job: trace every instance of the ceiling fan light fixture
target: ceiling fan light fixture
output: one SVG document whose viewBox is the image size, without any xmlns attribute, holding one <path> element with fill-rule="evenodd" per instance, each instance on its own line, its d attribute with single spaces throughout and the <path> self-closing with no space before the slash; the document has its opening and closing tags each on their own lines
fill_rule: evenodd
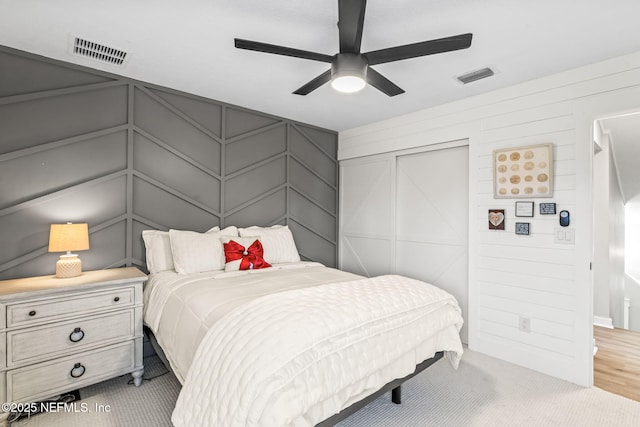
<svg viewBox="0 0 640 427">
<path fill-rule="evenodd" d="M 336 90 L 340 92 L 347 93 L 353 93 L 357 92 L 361 90 L 366 86 L 366 82 L 359 76 L 355 76 L 346 75 L 342 76 L 332 78 L 331 86 Z"/>
<path fill-rule="evenodd" d="M 366 85 L 367 61 L 363 55 L 347 53 L 348 54 L 337 54 L 334 58 L 331 68 L 331 86 L 336 90 L 345 93 L 353 93 L 362 90 Z"/>
</svg>

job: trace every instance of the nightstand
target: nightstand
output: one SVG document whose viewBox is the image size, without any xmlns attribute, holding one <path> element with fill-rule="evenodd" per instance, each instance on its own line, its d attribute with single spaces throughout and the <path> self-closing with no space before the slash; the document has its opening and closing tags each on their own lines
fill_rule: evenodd
<svg viewBox="0 0 640 427">
<path fill-rule="evenodd" d="M 142 288 L 147 276 L 134 267 L 83 272 L 79 277 L 61 279 L 49 276 L 0 281 L 0 401 L 20 403 L 35 402 L 131 372 L 136 386 L 141 385 L 143 372 L 142 329 Z"/>
</svg>

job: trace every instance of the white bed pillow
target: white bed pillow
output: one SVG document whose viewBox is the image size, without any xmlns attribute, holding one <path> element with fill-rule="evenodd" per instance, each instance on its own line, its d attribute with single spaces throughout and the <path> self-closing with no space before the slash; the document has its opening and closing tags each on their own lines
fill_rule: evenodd
<svg viewBox="0 0 640 427">
<path fill-rule="evenodd" d="M 142 230 L 142 237 L 145 245 L 146 255 L 146 264 L 150 274 L 158 273 L 159 271 L 174 270 L 173 254 L 171 248 L 169 233 L 168 231 L 154 230 Z M 220 227 L 216 226 L 207 231 L 207 233 L 220 231 Z M 237 227 L 232 227 L 234 228 L 237 236 Z"/>
<path fill-rule="evenodd" d="M 146 260 L 147 268 L 151 274 L 157 273 L 161 271 L 170 270 L 174 269 L 173 259 L 169 237 L 169 232 L 157 230 L 143 230 L 142 235 L 146 251 Z"/>
<path fill-rule="evenodd" d="M 275 225 L 271 227 L 260 227 L 254 226 L 246 228 L 238 228 L 241 237 L 248 236 L 258 236 L 264 248 L 264 260 L 271 264 L 289 262 L 297 262 L 301 260 L 297 250 L 293 236 L 288 226 Z"/>
<path fill-rule="evenodd" d="M 259 248 L 263 249 L 262 245 L 258 237 L 254 236 L 237 237 L 225 236 L 220 238 L 220 240 L 223 246 L 223 251 L 225 258 L 225 271 L 233 271 L 253 269 L 258 269 L 272 267 L 269 263 L 264 260 L 263 251 L 259 251 L 257 254 L 253 254 L 256 258 L 250 260 L 252 263 L 248 268 L 241 265 L 243 259 L 235 259 L 231 260 L 228 258 L 229 254 L 229 248 L 227 246 L 232 240 L 240 245 L 247 251 L 256 241 L 260 242 Z M 246 251 L 243 255 L 250 255 Z"/>
<path fill-rule="evenodd" d="M 224 258 L 224 254 L 220 237 L 225 236 L 229 236 L 234 237 L 238 235 L 237 227 L 231 226 L 221 230 L 210 230 L 204 233 L 200 233 L 192 231 L 172 230 L 169 231 L 170 242 L 174 266 L 175 271 L 179 274 L 187 274 L 219 270 L 223 270 L 225 265 Z"/>
</svg>

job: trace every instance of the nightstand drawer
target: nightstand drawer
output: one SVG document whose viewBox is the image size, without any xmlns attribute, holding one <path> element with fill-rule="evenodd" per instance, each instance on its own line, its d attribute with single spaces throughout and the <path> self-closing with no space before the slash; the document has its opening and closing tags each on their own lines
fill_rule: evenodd
<svg viewBox="0 0 640 427">
<path fill-rule="evenodd" d="M 97 310 L 122 307 L 130 305 L 135 301 L 135 287 L 124 287 L 105 291 L 95 291 L 83 293 L 76 292 L 72 295 L 30 301 L 25 303 L 7 304 L 7 327 L 24 326 L 57 319 L 61 317 L 68 318 Z"/>
<path fill-rule="evenodd" d="M 68 353 L 81 351 L 89 347 L 106 344 L 129 339 L 135 337 L 135 311 L 130 309 L 105 315 L 82 318 L 71 321 L 60 322 L 50 325 L 7 332 L 7 366 L 11 367 L 19 364 L 32 363 Z"/>
<path fill-rule="evenodd" d="M 7 371 L 7 402 L 31 402 L 46 398 L 108 378 L 133 371 L 136 367 L 134 352 L 134 340 L 59 359 L 51 362 L 45 362 L 28 367 Z"/>
</svg>

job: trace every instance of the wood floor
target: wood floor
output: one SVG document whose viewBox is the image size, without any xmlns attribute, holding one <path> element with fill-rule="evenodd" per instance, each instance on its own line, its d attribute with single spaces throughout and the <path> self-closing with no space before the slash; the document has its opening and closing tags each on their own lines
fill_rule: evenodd
<svg viewBox="0 0 640 427">
<path fill-rule="evenodd" d="M 635 400 L 640 402 L 640 333 L 622 329 L 611 329 L 594 326 L 594 336 L 598 350 L 594 359 L 594 385 L 610 392 Z"/>
</svg>

